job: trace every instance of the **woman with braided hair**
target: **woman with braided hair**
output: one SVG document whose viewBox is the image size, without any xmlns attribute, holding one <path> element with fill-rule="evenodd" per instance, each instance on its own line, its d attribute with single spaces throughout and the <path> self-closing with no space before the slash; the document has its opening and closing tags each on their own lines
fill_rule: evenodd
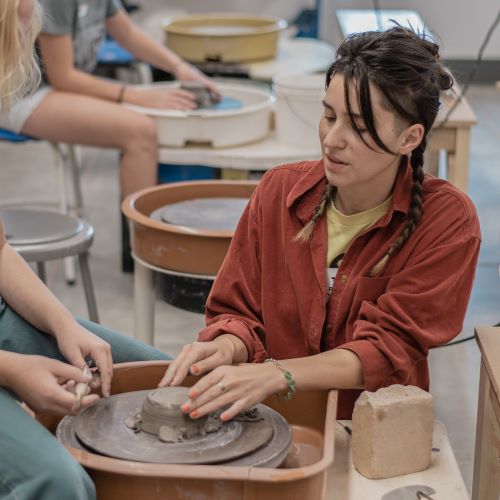
<svg viewBox="0 0 500 500">
<path fill-rule="evenodd" d="M 302 389 L 339 389 L 338 418 L 351 418 L 354 403 L 362 389 L 373 391 L 392 384 L 414 385 L 429 390 L 428 349 L 447 343 L 461 331 L 473 281 L 480 243 L 480 231 L 476 211 L 468 197 L 449 183 L 423 173 L 425 143 L 438 113 L 440 93 L 451 88 L 452 79 L 439 62 L 438 45 L 410 30 L 397 25 L 387 31 L 359 33 L 345 39 L 327 73 L 323 115 L 318 126 L 323 159 L 279 166 L 264 175 L 241 219 L 207 303 L 207 324 L 196 342 L 186 346 L 167 371 L 160 385 L 179 385 L 188 372 L 204 375 L 192 388 L 183 410 L 195 418 L 228 404 L 221 417 L 224 421 L 275 392 L 290 399 L 296 387 Z"/>
</svg>

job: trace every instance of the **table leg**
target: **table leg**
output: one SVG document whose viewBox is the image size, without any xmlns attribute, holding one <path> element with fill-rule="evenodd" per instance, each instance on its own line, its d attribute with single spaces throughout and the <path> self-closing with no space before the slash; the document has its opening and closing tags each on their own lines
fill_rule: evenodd
<svg viewBox="0 0 500 500">
<path fill-rule="evenodd" d="M 490 382 L 484 362 L 481 362 L 477 420 L 474 468 L 472 495 L 472 500 L 498 500 L 500 492 L 500 408 Z"/>
<path fill-rule="evenodd" d="M 424 167 L 425 171 L 436 177 L 438 176 L 439 166 L 439 150 L 435 150 L 431 151 L 427 149 L 424 154 Z"/>
<path fill-rule="evenodd" d="M 137 259 L 134 263 L 134 305 L 135 309 L 134 322 L 134 337 L 150 345 L 154 345 L 154 320 L 155 294 L 154 273 L 155 272 L 141 264 Z"/>
<path fill-rule="evenodd" d="M 456 141 L 454 154 L 449 154 L 448 157 L 447 175 L 450 182 L 463 191 L 467 193 L 468 181 L 468 172 L 470 148 L 470 129 L 460 128 L 456 130 Z"/>
</svg>

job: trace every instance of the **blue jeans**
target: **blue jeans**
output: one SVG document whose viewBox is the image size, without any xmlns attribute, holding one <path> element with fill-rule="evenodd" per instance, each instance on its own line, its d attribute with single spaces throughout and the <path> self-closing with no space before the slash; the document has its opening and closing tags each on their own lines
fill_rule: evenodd
<svg viewBox="0 0 500 500">
<path fill-rule="evenodd" d="M 86 472 L 57 440 L 53 435 L 24 411 L 10 392 L 0 386 L 0 500 L 94 500 L 96 496 L 94 485 Z M 0 299 L 0 350 L 33 355 L 40 355 L 64 361 L 54 338 L 38 330 L 24 320 Z M 114 362 L 154 360 L 166 360 L 171 358 L 157 349 L 88 321 L 78 319 L 79 323 L 111 345 Z"/>
</svg>

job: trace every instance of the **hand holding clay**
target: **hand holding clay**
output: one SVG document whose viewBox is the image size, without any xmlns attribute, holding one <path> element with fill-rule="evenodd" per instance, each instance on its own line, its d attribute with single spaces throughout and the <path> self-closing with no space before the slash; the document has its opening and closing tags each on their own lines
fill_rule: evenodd
<svg viewBox="0 0 500 500">
<path fill-rule="evenodd" d="M 209 78 L 201 72 L 196 68 L 190 64 L 185 62 L 181 62 L 181 63 L 177 65 L 174 72 L 177 80 L 185 82 L 190 82 L 190 81 L 202 83 L 211 93 L 212 97 L 215 101 L 219 101 L 221 99 L 221 95 L 215 83 Z"/>
<path fill-rule="evenodd" d="M 18 355 L 23 358 L 11 373 L 8 386 L 34 411 L 40 413 L 60 415 L 74 414 L 74 407 L 76 400 L 76 395 L 65 389 L 64 384 L 71 380 L 78 382 L 89 382 L 91 377 L 84 375 L 82 370 L 66 363 L 41 356 L 27 355 Z M 82 396 L 80 408 L 84 408 L 94 403 L 100 398 L 97 394 Z"/>
<path fill-rule="evenodd" d="M 159 385 L 161 387 L 170 385 L 175 386 L 180 385 L 189 372 L 194 375 L 201 375 L 219 366 L 225 365 L 229 365 L 238 360 L 237 355 L 237 351 L 243 348 L 246 353 L 246 348 L 241 340 L 232 335 L 221 335 L 213 341 L 209 342 L 197 342 L 185 345 L 177 358 L 171 363 Z"/>
<path fill-rule="evenodd" d="M 180 110 L 191 110 L 196 108 L 195 95 L 187 90 L 179 89 L 166 90 L 162 89 L 156 89 L 138 90 L 128 87 L 124 94 L 124 101 L 128 103 L 149 108 Z"/>
<path fill-rule="evenodd" d="M 283 373 L 270 363 L 246 363 L 235 366 L 221 366 L 215 369 L 196 383 L 189 391 L 188 395 L 190 399 L 181 407 L 184 413 L 188 413 L 193 418 L 200 418 L 222 407 L 231 406 L 220 415 L 221 420 L 226 421 L 231 419 L 241 412 L 246 411 L 262 401 L 271 394 L 286 391 L 287 383 Z"/>
<path fill-rule="evenodd" d="M 56 335 L 57 343 L 60 351 L 66 360 L 75 367 L 78 367 L 81 374 L 81 369 L 86 363 L 86 358 L 89 357 L 94 361 L 100 373 L 102 392 L 104 396 L 109 396 L 113 371 L 112 365 L 113 363 L 110 345 L 77 323 L 75 322 Z"/>
</svg>

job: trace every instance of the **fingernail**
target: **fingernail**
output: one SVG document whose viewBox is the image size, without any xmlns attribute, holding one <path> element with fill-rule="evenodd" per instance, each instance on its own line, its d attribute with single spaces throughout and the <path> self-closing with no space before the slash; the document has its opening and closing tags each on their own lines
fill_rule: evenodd
<svg viewBox="0 0 500 500">
<path fill-rule="evenodd" d="M 188 394 L 188 396 L 192 399 L 196 398 L 197 396 L 198 398 L 198 393 L 194 391 L 190 391 Z"/>
<path fill-rule="evenodd" d="M 198 374 L 200 370 L 199 371 L 199 367 L 195 366 L 192 366 L 191 371 L 194 374 Z"/>
<path fill-rule="evenodd" d="M 190 410 L 190 405 L 187 403 L 186 403 L 182 405 L 181 408 L 184 413 L 188 413 Z"/>
<path fill-rule="evenodd" d="M 194 410 L 194 411 L 190 413 L 190 417 L 193 418 L 194 418 L 198 417 L 199 413 L 197 410 Z"/>
</svg>

